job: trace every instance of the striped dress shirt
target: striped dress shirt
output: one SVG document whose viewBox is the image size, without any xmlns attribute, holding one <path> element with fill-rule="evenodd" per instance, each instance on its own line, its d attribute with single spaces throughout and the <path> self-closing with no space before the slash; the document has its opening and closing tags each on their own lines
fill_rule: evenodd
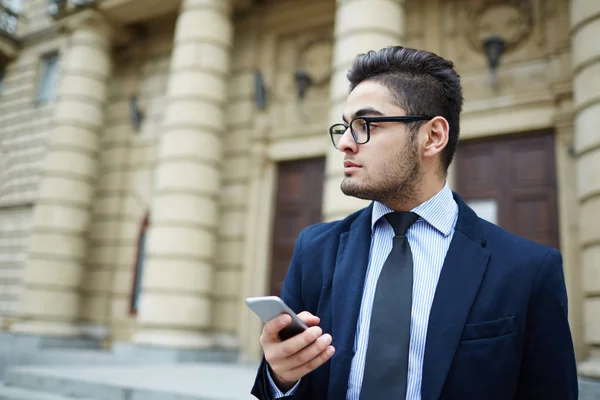
<svg viewBox="0 0 600 400">
<path fill-rule="evenodd" d="M 424 354 L 428 323 L 435 292 L 446 254 L 453 236 L 458 214 L 458 208 L 447 182 L 442 190 L 430 199 L 411 210 L 419 215 L 419 219 L 408 229 L 407 236 L 413 257 L 413 295 L 411 317 L 411 331 L 406 400 L 420 400 Z M 355 336 L 354 353 L 348 383 L 347 400 L 359 400 L 360 391 L 364 375 L 364 369 L 369 336 L 369 330 L 376 285 L 385 261 L 392 249 L 394 231 L 383 215 L 394 211 L 380 203 L 375 202 L 372 211 L 372 234 L 369 261 Z M 270 379 L 274 399 L 284 396 Z M 293 394 L 297 385 L 285 395 Z"/>
</svg>

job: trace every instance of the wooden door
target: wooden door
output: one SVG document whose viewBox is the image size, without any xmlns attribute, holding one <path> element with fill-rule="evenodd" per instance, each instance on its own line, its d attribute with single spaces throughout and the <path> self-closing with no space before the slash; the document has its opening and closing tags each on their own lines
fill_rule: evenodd
<svg viewBox="0 0 600 400">
<path fill-rule="evenodd" d="M 298 235 L 303 228 L 309 225 L 320 222 L 322 218 L 322 201 L 324 180 L 325 158 L 316 158 L 284 162 L 279 163 L 276 195 L 275 212 L 271 258 L 270 294 L 279 296 L 292 257 L 295 241 Z"/>
<path fill-rule="evenodd" d="M 559 248 L 558 233 L 557 204 L 554 137 L 551 131 L 532 134 L 511 136 L 502 138 L 461 142 L 457 154 L 456 162 L 457 168 L 457 191 L 481 216 L 490 220 L 505 229 L 525 238 Z"/>
</svg>

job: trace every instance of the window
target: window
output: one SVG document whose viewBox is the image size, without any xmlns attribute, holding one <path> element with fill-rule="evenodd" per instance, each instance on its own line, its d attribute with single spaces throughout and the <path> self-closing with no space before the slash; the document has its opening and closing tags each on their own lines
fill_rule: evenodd
<svg viewBox="0 0 600 400">
<path fill-rule="evenodd" d="M 143 269 L 145 260 L 146 246 L 147 234 L 150 218 L 147 212 L 142 221 L 139 233 L 138 242 L 137 254 L 134 267 L 133 276 L 133 286 L 130 301 L 130 314 L 135 315 L 139 309 L 139 302 L 142 289 L 142 283 Z"/>
<path fill-rule="evenodd" d="M 5 71 L 5 70 L 4 66 L 0 66 L 0 96 L 2 93 L 4 85 Z"/>
<path fill-rule="evenodd" d="M 21 11 L 22 0 L 0 0 L 2 4 L 16 13 L 20 13 Z"/>
<path fill-rule="evenodd" d="M 36 100 L 40 104 L 44 104 L 50 102 L 54 97 L 56 78 L 57 73 L 58 55 L 57 53 L 52 53 L 43 56 L 42 58 L 40 72 L 39 83 Z"/>
<path fill-rule="evenodd" d="M 16 35 L 17 31 L 18 16 L 21 11 L 21 0 L 0 0 L 0 30 L 2 30 L 13 36 Z"/>
</svg>

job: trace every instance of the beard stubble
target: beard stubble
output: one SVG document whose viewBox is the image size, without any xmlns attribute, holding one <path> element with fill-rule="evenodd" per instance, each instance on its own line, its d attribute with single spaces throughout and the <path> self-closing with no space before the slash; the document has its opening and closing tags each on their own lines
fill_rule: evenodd
<svg viewBox="0 0 600 400">
<path fill-rule="evenodd" d="M 341 184 L 341 189 L 344 194 L 361 199 L 377 201 L 383 204 L 405 203 L 409 203 L 417 198 L 418 194 L 418 188 L 422 178 L 418 157 L 418 144 L 416 138 L 411 138 L 407 146 L 394 155 L 386 162 L 382 166 L 380 171 L 376 171 L 375 175 L 372 175 L 368 172 L 362 177 L 361 182 L 354 181 L 353 177 L 345 177 Z"/>
</svg>

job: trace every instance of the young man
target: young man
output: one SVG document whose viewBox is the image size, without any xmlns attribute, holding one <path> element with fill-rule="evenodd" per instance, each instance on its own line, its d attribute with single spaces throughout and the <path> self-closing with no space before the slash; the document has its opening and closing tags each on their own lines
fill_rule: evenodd
<svg viewBox="0 0 600 400">
<path fill-rule="evenodd" d="M 346 195 L 374 201 L 370 206 L 340 221 L 309 226 L 299 235 L 281 298 L 310 326 L 309 330 L 282 342 L 277 333 L 292 320 L 286 314 L 266 323 L 260 340 L 265 354 L 252 393 L 260 399 L 278 398 L 348 400 L 380 399 L 435 400 L 578 399 L 575 358 L 567 317 L 567 302 L 561 256 L 557 250 L 519 238 L 481 219 L 446 184 L 446 174 L 458 144 L 462 88 L 452 63 L 429 52 L 399 47 L 392 47 L 358 56 L 348 74 L 350 89 L 343 116 L 344 122 L 329 128 L 334 145 L 345 154 L 342 190 Z"/>
</svg>

